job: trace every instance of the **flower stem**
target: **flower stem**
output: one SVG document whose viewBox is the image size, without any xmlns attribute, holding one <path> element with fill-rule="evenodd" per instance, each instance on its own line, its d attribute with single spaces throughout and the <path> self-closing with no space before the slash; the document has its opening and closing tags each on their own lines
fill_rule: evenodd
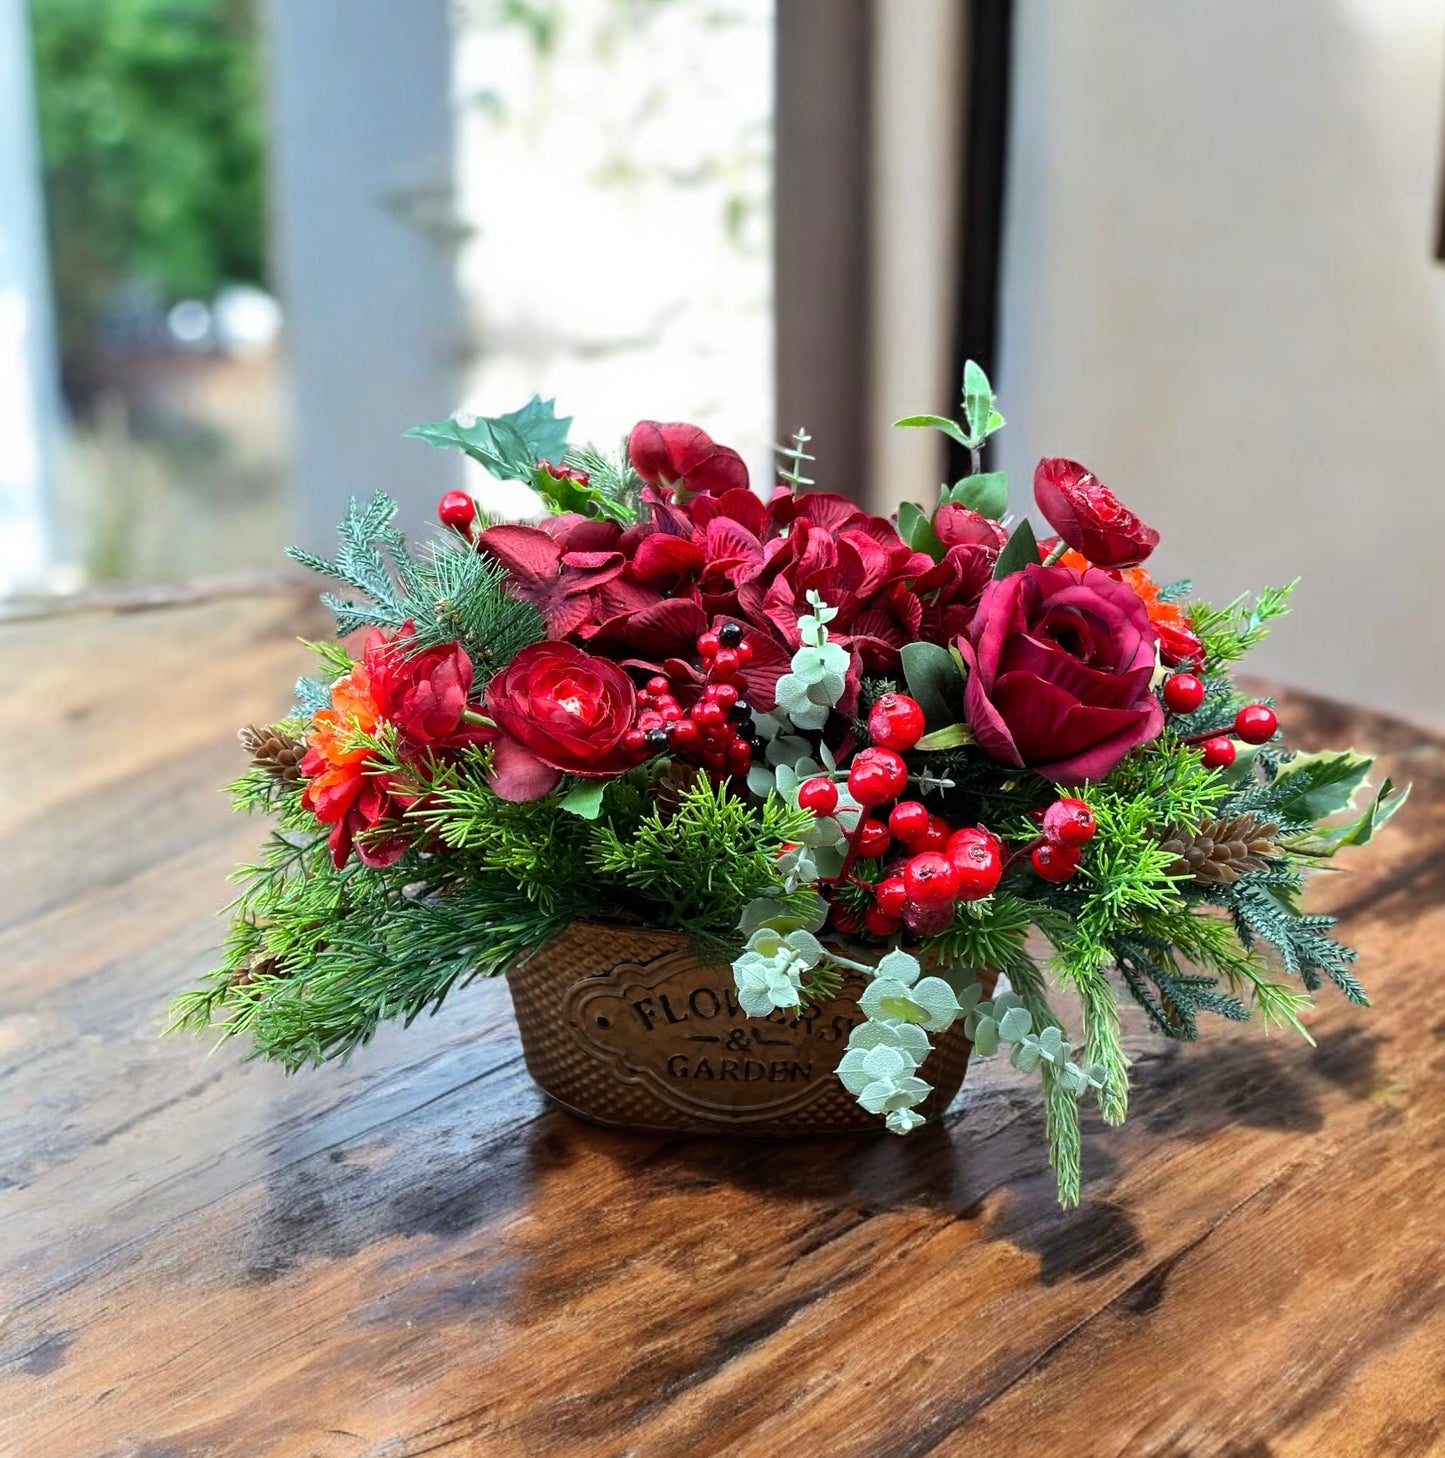
<svg viewBox="0 0 1445 1458">
<path fill-rule="evenodd" d="M 1066 542 L 1061 537 L 1043 560 L 1041 565 L 1046 566 L 1055 565 L 1069 549 Z"/>
</svg>

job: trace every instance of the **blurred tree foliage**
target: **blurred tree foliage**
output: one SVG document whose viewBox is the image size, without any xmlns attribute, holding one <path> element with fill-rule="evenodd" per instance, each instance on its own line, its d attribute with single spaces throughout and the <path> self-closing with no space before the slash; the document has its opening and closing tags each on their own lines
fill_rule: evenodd
<svg viewBox="0 0 1445 1458">
<path fill-rule="evenodd" d="M 85 399 L 99 320 L 120 285 L 134 281 L 154 289 L 166 304 L 189 295 L 208 299 L 223 282 L 262 282 L 264 267 L 264 121 L 258 26 L 253 0 L 32 0 L 32 26 L 51 256 L 64 372 L 73 398 Z"/>
</svg>

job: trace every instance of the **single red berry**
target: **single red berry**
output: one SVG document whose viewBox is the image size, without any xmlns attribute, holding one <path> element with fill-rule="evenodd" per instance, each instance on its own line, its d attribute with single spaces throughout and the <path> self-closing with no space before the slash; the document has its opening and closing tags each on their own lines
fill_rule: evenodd
<svg viewBox="0 0 1445 1458">
<path fill-rule="evenodd" d="M 671 681 L 663 675 L 657 675 L 648 679 L 644 687 L 644 691 L 655 696 L 662 696 L 671 693 Z"/>
<path fill-rule="evenodd" d="M 1042 823 L 1043 834 L 1053 843 L 1069 847 L 1077 847 L 1086 844 L 1094 837 L 1097 827 L 1094 813 L 1084 801 L 1070 797 L 1062 797 L 1047 808 Z"/>
<path fill-rule="evenodd" d="M 646 736 L 644 731 L 638 727 L 627 731 L 623 737 L 624 746 L 630 754 L 640 757 L 647 753 Z"/>
<path fill-rule="evenodd" d="M 858 842 L 858 853 L 862 858 L 871 859 L 881 856 L 886 852 L 892 840 L 887 825 L 876 819 L 870 818 L 863 821 Z"/>
<path fill-rule="evenodd" d="M 887 914 L 876 903 L 864 912 L 863 925 L 872 935 L 883 938 L 893 935 L 900 925 L 901 914 Z"/>
<path fill-rule="evenodd" d="M 969 901 L 981 899 L 993 893 L 1001 878 L 1003 867 L 1002 843 L 989 831 L 975 827 L 967 827 L 954 833 L 948 843 L 946 854 L 959 874 L 958 899 Z"/>
<path fill-rule="evenodd" d="M 1223 736 L 1217 736 L 1201 742 L 1201 759 L 1206 768 L 1226 769 L 1235 762 L 1237 752 L 1232 740 Z"/>
<path fill-rule="evenodd" d="M 638 728 L 646 732 L 662 728 L 665 722 L 662 715 L 655 710 L 645 710 L 637 716 L 636 724 Z"/>
<path fill-rule="evenodd" d="M 1033 848 L 1030 854 L 1031 862 L 1036 873 L 1045 880 L 1056 883 L 1066 881 L 1074 875 L 1080 860 L 1080 851 L 1075 848 L 1046 842 Z"/>
<path fill-rule="evenodd" d="M 714 700 L 704 700 L 696 705 L 692 712 L 693 719 L 701 728 L 711 728 L 720 726 L 726 722 L 726 709 Z"/>
<path fill-rule="evenodd" d="M 888 816 L 888 826 L 893 835 L 905 845 L 913 846 L 927 835 L 931 818 L 927 809 L 920 801 L 904 800 L 895 805 Z"/>
<path fill-rule="evenodd" d="M 739 666 L 746 667 L 753 659 L 755 650 L 751 642 L 744 638 L 736 646 L 735 651 L 737 655 Z"/>
<path fill-rule="evenodd" d="M 726 751 L 728 768 L 736 774 L 744 774 L 752 763 L 752 751 L 750 746 L 744 741 L 734 738 Z"/>
<path fill-rule="evenodd" d="M 1273 737 L 1278 728 L 1278 719 L 1274 710 L 1263 704 L 1251 704 L 1243 707 L 1239 710 L 1234 723 L 1234 734 L 1246 743 L 1254 745 L 1263 744 Z"/>
<path fill-rule="evenodd" d="M 838 932 L 847 935 L 855 933 L 858 929 L 858 921 L 850 910 L 838 903 L 833 903 L 830 909 L 829 918 L 830 925 Z"/>
<path fill-rule="evenodd" d="M 704 632 L 697 638 L 695 646 L 700 657 L 705 660 L 713 658 L 719 650 L 719 639 L 717 633 L 709 630 Z"/>
<path fill-rule="evenodd" d="M 726 709 L 730 709 L 738 701 L 739 693 L 736 684 L 720 682 L 708 685 L 708 697 Z"/>
<path fill-rule="evenodd" d="M 874 745 L 895 750 L 910 750 L 923 735 L 925 722 L 922 708 L 912 697 L 897 693 L 886 693 L 875 702 L 868 716 L 868 731 Z"/>
<path fill-rule="evenodd" d="M 720 682 L 727 682 L 736 676 L 740 667 L 736 648 L 720 647 L 713 657 L 712 672 Z"/>
<path fill-rule="evenodd" d="M 680 719 L 672 725 L 672 742 L 677 749 L 692 750 L 700 744 L 701 732 L 695 721 L 689 717 Z"/>
<path fill-rule="evenodd" d="M 923 937 L 936 936 L 947 930 L 954 918 L 954 902 L 946 901 L 926 903 L 908 900 L 904 906 L 903 921 L 916 935 Z"/>
<path fill-rule="evenodd" d="M 442 524 L 466 535 L 476 516 L 476 507 L 474 499 L 466 492 L 459 490 L 452 490 L 442 496 L 438 505 L 438 517 Z"/>
<path fill-rule="evenodd" d="M 1162 697 L 1165 705 L 1172 713 L 1183 714 L 1193 713 L 1203 704 L 1206 694 L 1205 684 L 1197 675 L 1190 673 L 1178 673 L 1166 680 L 1162 688 Z"/>
<path fill-rule="evenodd" d="M 907 768 L 901 756 L 892 750 L 874 747 L 862 750 L 854 757 L 849 774 L 849 789 L 860 804 L 867 806 L 877 805 L 896 798 L 907 785 Z"/>
<path fill-rule="evenodd" d="M 708 746 L 703 749 L 701 759 L 705 768 L 715 771 L 720 771 L 726 768 L 727 760 L 726 751 L 715 746 Z"/>
<path fill-rule="evenodd" d="M 926 833 L 916 844 L 916 849 L 920 850 L 945 852 L 954 828 L 940 815 L 930 815 Z"/>
<path fill-rule="evenodd" d="M 839 797 L 836 785 L 830 780 L 818 776 L 804 781 L 798 788 L 798 801 L 800 806 L 820 816 L 831 815 L 837 806 Z"/>
<path fill-rule="evenodd" d="M 885 914 L 896 918 L 901 916 L 907 897 L 906 883 L 902 877 L 894 875 L 886 878 L 874 886 L 875 905 Z"/>
<path fill-rule="evenodd" d="M 671 723 L 680 719 L 682 711 L 676 699 L 670 695 L 666 695 L 655 701 L 655 708 L 667 722 Z"/>
<path fill-rule="evenodd" d="M 908 899 L 924 904 L 951 902 L 955 899 L 959 885 L 959 871 L 950 859 L 936 852 L 923 852 L 911 857 L 904 865 L 903 876 Z"/>
</svg>

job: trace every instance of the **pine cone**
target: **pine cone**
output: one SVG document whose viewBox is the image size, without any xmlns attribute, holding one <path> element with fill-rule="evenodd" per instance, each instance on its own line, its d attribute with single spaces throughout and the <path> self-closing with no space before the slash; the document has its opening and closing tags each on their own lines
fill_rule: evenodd
<svg viewBox="0 0 1445 1458">
<path fill-rule="evenodd" d="M 251 758 L 251 762 L 279 779 L 289 783 L 298 783 L 302 777 L 300 764 L 307 751 L 306 745 L 277 728 L 251 725 L 238 730 L 238 739 Z"/>
<path fill-rule="evenodd" d="M 1207 819 L 1193 832 L 1180 828 L 1173 830 L 1161 843 L 1165 850 L 1173 852 L 1178 857 L 1171 871 L 1209 885 L 1231 885 L 1247 873 L 1264 869 L 1268 858 L 1280 854 L 1272 839 L 1278 828 L 1274 823 L 1263 822 L 1253 813 L 1247 812 L 1223 819 Z"/>
<path fill-rule="evenodd" d="M 653 788 L 654 796 L 659 815 L 664 823 L 669 822 L 678 811 L 683 797 L 696 782 L 701 771 L 695 766 L 679 761 L 671 761 L 655 782 Z"/>
<path fill-rule="evenodd" d="M 231 975 L 229 985 L 233 989 L 248 987 L 257 977 L 274 976 L 278 970 L 277 958 L 258 955 L 250 960 L 244 967 L 236 969 Z"/>
</svg>

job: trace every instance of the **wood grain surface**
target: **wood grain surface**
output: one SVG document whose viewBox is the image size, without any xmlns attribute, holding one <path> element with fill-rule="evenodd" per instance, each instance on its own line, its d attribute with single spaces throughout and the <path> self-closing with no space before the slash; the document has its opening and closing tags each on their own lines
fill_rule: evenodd
<svg viewBox="0 0 1445 1458">
<path fill-rule="evenodd" d="M 257 596 L 73 612 L 0 626 L 0 789 L 5 837 L 0 896 L 0 1452 L 20 1458 L 417 1458 L 421 1455 L 826 1455 L 830 1458 L 960 1458 L 977 1453 L 1178 1458 L 1395 1458 L 1445 1452 L 1445 1068 L 1444 743 L 1421 730 L 1295 694 L 1281 696 L 1286 728 L 1307 745 L 1358 743 L 1418 792 L 1383 840 L 1314 894 L 1342 915 L 1379 1008 L 1360 1014 L 1327 994 L 1314 1024 L 1318 1047 L 1220 1024 L 1196 1047 L 1167 1046 L 1133 1020 L 1134 1113 L 1123 1131 L 1088 1128 L 1084 1205 L 1069 1215 L 1055 1209 L 1034 1092 L 999 1059 L 976 1065 L 944 1126 L 913 1136 L 777 1145 L 615 1135 L 547 1109 L 523 1070 L 505 985 L 477 984 L 409 1033 L 389 1029 L 346 1067 L 290 1078 L 199 1040 L 156 1038 L 169 997 L 209 962 L 229 868 L 258 843 L 258 825 L 231 817 L 215 787 L 238 769 L 237 724 L 276 716 L 305 657 L 292 637 L 323 630 L 294 596 Z"/>
</svg>

